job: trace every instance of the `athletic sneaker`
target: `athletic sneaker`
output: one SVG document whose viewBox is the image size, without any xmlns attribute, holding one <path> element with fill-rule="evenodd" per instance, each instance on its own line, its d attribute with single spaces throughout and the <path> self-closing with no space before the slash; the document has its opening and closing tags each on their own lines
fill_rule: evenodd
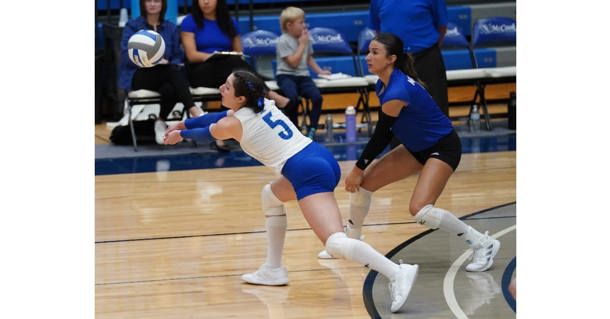
<svg viewBox="0 0 610 319">
<path fill-rule="evenodd" d="M 418 271 L 418 265 L 400 264 L 398 272 L 394 275 L 394 279 L 389 283 L 389 287 L 392 300 L 391 307 L 391 312 L 396 312 L 400 310 L 404 305 L 416 279 Z"/>
<path fill-rule="evenodd" d="M 482 238 L 480 242 L 472 247 L 473 253 L 472 262 L 465 267 L 466 271 L 476 272 L 480 272 L 488 270 L 493 264 L 493 259 L 499 251 L 500 246 L 500 242 L 488 235 L 487 231 Z"/>
<path fill-rule="evenodd" d="M 155 138 L 157 144 L 164 144 L 164 140 L 165 132 L 167 128 L 167 126 L 164 121 L 160 120 L 156 120 L 154 124 Z"/>
<path fill-rule="evenodd" d="M 357 231 L 350 226 L 349 221 L 344 227 L 344 231 L 349 238 L 362 240 L 365 237 L 361 235 L 361 230 Z M 333 259 L 336 258 L 329 254 L 326 250 L 322 250 L 318 255 L 319 260 L 320 259 Z"/>
<path fill-rule="evenodd" d="M 264 264 L 255 272 L 241 275 L 241 279 L 251 284 L 274 286 L 286 285 L 289 282 L 286 267 L 270 268 Z"/>
</svg>

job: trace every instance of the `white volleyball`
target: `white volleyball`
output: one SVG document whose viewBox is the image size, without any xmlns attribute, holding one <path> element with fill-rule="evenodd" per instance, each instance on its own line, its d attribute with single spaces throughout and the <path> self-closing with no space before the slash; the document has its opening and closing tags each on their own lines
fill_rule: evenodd
<svg viewBox="0 0 610 319">
<path fill-rule="evenodd" d="M 150 30 L 140 30 L 131 36 L 128 42 L 128 56 L 132 62 L 140 67 L 151 67 L 159 63 L 163 57 L 165 50 L 165 44 L 162 36 L 157 32 Z"/>
</svg>

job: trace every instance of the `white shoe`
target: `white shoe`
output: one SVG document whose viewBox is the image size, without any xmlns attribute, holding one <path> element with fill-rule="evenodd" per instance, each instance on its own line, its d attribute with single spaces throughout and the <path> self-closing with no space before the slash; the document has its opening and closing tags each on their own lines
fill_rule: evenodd
<svg viewBox="0 0 610 319">
<path fill-rule="evenodd" d="M 251 284 L 274 286 L 286 285 L 288 281 L 287 271 L 285 267 L 272 268 L 268 268 L 266 265 L 262 265 L 256 272 L 245 274 L 241 276 L 241 279 Z"/>
<path fill-rule="evenodd" d="M 361 229 L 356 230 L 352 228 L 348 222 L 344 227 L 344 231 L 349 238 L 363 240 L 364 236 L 361 235 Z M 322 250 L 318 255 L 319 260 L 320 259 L 335 259 L 335 257 L 334 257 L 325 250 Z"/>
<path fill-rule="evenodd" d="M 327 252 L 327 250 L 323 249 L 325 250 L 320 251 L 318 255 L 318 258 L 321 259 L 335 259 L 335 257 L 334 257 Z"/>
<path fill-rule="evenodd" d="M 167 128 L 167 126 L 164 121 L 160 120 L 156 120 L 154 126 L 155 135 L 155 139 L 157 144 L 164 144 L 164 140 L 165 132 Z"/>
<path fill-rule="evenodd" d="M 396 312 L 400 310 L 404 305 L 416 279 L 418 271 L 418 265 L 400 264 L 398 272 L 395 276 L 394 280 L 389 283 L 389 287 L 392 300 L 391 307 L 391 312 Z"/>
<path fill-rule="evenodd" d="M 473 253 L 472 262 L 465 267 L 466 271 L 475 272 L 480 272 L 488 270 L 493 264 L 493 259 L 499 251 L 500 245 L 499 241 L 489 236 L 487 231 L 480 242 L 476 244 L 472 247 Z"/>
</svg>

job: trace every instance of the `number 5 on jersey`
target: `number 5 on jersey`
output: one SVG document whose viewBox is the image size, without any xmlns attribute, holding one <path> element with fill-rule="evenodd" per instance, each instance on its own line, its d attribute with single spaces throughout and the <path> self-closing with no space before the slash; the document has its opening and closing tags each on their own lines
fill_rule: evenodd
<svg viewBox="0 0 610 319">
<path fill-rule="evenodd" d="M 281 119 L 276 120 L 272 120 L 271 117 L 272 116 L 271 112 L 269 112 L 263 116 L 263 119 L 268 126 L 273 129 L 277 126 L 280 126 L 283 130 L 277 134 L 283 139 L 286 140 L 290 139 L 293 135 L 292 131 L 286 123 Z"/>
</svg>

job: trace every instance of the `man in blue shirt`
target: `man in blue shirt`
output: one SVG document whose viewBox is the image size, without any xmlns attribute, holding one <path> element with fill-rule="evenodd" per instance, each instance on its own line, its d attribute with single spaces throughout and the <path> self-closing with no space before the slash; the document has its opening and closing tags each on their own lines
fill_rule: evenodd
<svg viewBox="0 0 610 319">
<path fill-rule="evenodd" d="M 445 115 L 448 115 L 448 104 L 446 70 L 439 46 L 445 36 L 447 21 L 447 12 L 445 0 L 372 0 L 370 6 L 370 28 L 379 32 L 387 32 L 392 33 L 400 37 L 404 44 L 404 52 L 411 53 L 414 59 L 417 74 L 424 83 L 428 91 Z"/>
</svg>

